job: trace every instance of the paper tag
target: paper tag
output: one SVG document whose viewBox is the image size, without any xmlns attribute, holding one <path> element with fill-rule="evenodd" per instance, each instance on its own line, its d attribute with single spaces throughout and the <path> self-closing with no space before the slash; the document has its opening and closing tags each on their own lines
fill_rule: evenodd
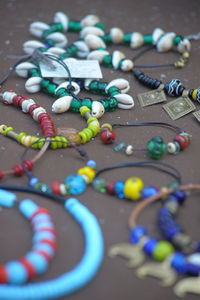
<svg viewBox="0 0 200 300">
<path fill-rule="evenodd" d="M 69 69 L 72 78 L 94 78 L 98 79 L 103 78 L 100 66 L 98 61 L 96 60 L 78 60 L 72 59 L 68 58 L 70 59 L 65 59 L 65 63 Z M 55 68 L 52 68 L 43 62 L 40 62 L 39 64 L 42 76 L 43 77 L 52 77 L 63 78 L 67 78 L 69 77 L 67 71 L 62 65 L 55 61 L 51 61 Z"/>
<path fill-rule="evenodd" d="M 195 110 L 196 108 L 192 101 L 187 97 L 179 97 L 179 98 L 164 105 L 163 107 L 168 114 L 171 118 L 173 120 L 175 120 L 182 117 L 187 114 Z"/>
</svg>

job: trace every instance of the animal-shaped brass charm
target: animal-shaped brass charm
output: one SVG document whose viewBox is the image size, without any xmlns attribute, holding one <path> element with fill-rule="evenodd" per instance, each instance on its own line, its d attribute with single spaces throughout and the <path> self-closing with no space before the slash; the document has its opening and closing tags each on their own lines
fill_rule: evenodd
<svg viewBox="0 0 200 300">
<path fill-rule="evenodd" d="M 189 293 L 200 294 L 200 277 L 196 278 L 190 278 L 184 279 L 180 281 L 176 284 L 174 288 L 174 292 L 177 296 L 182 297 L 186 295 L 186 293 Z"/>
</svg>

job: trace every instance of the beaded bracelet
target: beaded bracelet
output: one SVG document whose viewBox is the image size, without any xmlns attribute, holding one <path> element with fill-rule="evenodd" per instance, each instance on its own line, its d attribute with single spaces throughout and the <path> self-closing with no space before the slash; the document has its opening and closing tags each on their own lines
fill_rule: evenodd
<svg viewBox="0 0 200 300">
<path fill-rule="evenodd" d="M 175 155 L 186 148 L 190 143 L 191 135 L 185 132 L 177 126 L 172 125 L 168 123 L 160 122 L 144 122 L 142 123 L 115 123 L 111 124 L 107 123 L 102 125 L 100 132 L 100 137 L 103 143 L 108 144 L 116 144 L 114 150 L 117 152 L 123 149 L 125 150 L 126 155 L 131 155 L 135 151 L 147 151 L 150 158 L 156 159 L 160 159 L 163 155 L 167 148 L 167 152 Z M 131 127 L 131 126 L 135 127 L 140 126 L 159 126 L 171 129 L 177 133 L 178 133 L 173 142 L 170 142 L 166 145 L 163 140 L 162 137 L 156 136 L 147 142 L 147 148 L 134 148 L 131 144 L 127 145 L 123 142 L 119 144 L 115 141 L 116 136 L 113 130 L 112 131 L 113 127 Z"/>
<path fill-rule="evenodd" d="M 34 233 L 32 240 L 32 249 L 25 255 L 21 258 L 17 260 L 12 261 L 0 266 L 0 284 L 10 284 L 19 285 L 23 284 L 39 275 L 43 274 L 47 269 L 50 262 L 54 256 L 57 247 L 56 238 L 56 231 L 49 212 L 47 209 L 37 206 L 32 200 L 26 199 L 19 203 L 19 209 L 21 213 L 30 223 Z M 0 206 L 7 207 L 12 207 L 16 204 L 17 200 L 15 194 L 2 190 L 0 190 Z"/>
<path fill-rule="evenodd" d="M 98 178 L 99 175 L 107 171 L 120 168 L 129 167 L 145 167 L 154 169 L 167 174 L 176 180 L 176 182 L 181 182 L 181 177 L 179 172 L 174 168 L 171 165 L 159 162 L 143 161 L 145 162 L 135 162 L 123 163 L 104 168 L 97 171 L 95 179 L 93 181 L 93 187 L 100 192 L 105 193 L 107 192 L 110 195 L 114 195 L 121 199 L 127 199 L 131 200 L 136 201 L 140 199 L 145 199 L 150 196 L 158 193 L 159 189 L 153 186 L 149 186 L 145 187 L 143 182 L 140 178 L 136 177 L 132 177 L 128 178 L 125 182 L 121 181 L 114 182 L 108 183 L 103 179 Z"/>
<path fill-rule="evenodd" d="M 112 257 L 119 255 L 129 259 L 128 266 L 133 267 L 139 266 L 145 259 L 144 253 L 161 263 L 147 263 L 145 264 L 137 270 L 137 274 L 140 278 L 144 278 L 147 274 L 160 279 L 162 285 L 167 286 L 173 284 L 176 279 L 176 273 L 181 274 L 188 274 L 194 276 L 199 276 L 200 270 L 199 264 L 200 258 L 200 253 L 195 253 L 187 256 L 179 252 L 175 252 L 174 248 L 171 243 L 164 241 L 158 241 L 148 236 L 148 232 L 146 227 L 136 224 L 136 219 L 143 209 L 157 200 L 165 198 L 172 193 L 175 196 L 178 202 L 183 202 L 183 194 L 179 191 L 200 190 L 200 184 L 188 184 L 190 185 L 179 186 L 178 190 L 173 188 L 165 188 L 156 194 L 149 197 L 135 207 L 129 218 L 129 224 L 131 231 L 130 236 L 130 240 L 133 245 L 124 243 L 113 246 L 110 250 L 109 255 Z M 174 291 L 177 296 L 182 296 L 187 292 L 198 292 L 196 283 L 194 279 L 195 284 L 191 283 L 191 279 L 184 279 L 175 286 Z"/>
<path fill-rule="evenodd" d="M 82 204 L 73 198 L 66 200 L 59 196 L 39 191 L 29 188 L 18 186 L 4 185 L 0 185 L 0 189 L 20 191 L 36 194 L 51 199 L 58 201 L 64 204 L 65 209 L 73 216 L 77 223 L 79 223 L 83 231 L 86 245 L 84 254 L 79 264 L 72 270 L 54 279 L 39 283 L 25 285 L 21 287 L 9 286 L 6 284 L 0 285 L 0 298 L 6 300 L 10 300 L 14 299 L 19 300 L 38 300 L 58 298 L 68 295 L 78 290 L 86 285 L 96 274 L 102 262 L 104 247 L 102 235 L 98 222 L 94 215 Z"/>
</svg>

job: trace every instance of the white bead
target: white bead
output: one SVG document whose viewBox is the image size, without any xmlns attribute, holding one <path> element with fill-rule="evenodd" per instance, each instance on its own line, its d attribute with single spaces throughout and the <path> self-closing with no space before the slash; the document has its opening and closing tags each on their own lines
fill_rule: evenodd
<svg viewBox="0 0 200 300">
<path fill-rule="evenodd" d="M 55 47 L 59 47 L 64 48 L 67 44 L 67 39 L 65 35 L 59 32 L 53 32 L 55 33 L 50 33 L 52 34 L 48 35 L 48 39 L 50 39 L 54 41 L 55 43 Z"/>
<path fill-rule="evenodd" d="M 84 88 L 87 90 L 89 90 L 89 86 L 90 84 L 94 79 L 85 79 L 84 82 Z"/>
<path fill-rule="evenodd" d="M 57 23 L 61 23 L 63 27 L 64 31 L 67 31 L 68 27 L 69 19 L 67 15 L 62 12 L 57 12 L 54 17 L 54 22 Z"/>
<path fill-rule="evenodd" d="M 111 28 L 110 33 L 111 39 L 114 44 L 119 44 L 123 42 L 123 38 L 124 34 L 122 30 L 119 28 Z"/>
<path fill-rule="evenodd" d="M 96 15 L 87 15 L 86 17 L 82 19 L 80 23 L 82 27 L 91 26 L 93 26 L 101 21 L 100 20 Z"/>
<path fill-rule="evenodd" d="M 181 41 L 180 42 L 177 47 L 177 48 L 180 53 L 184 53 L 186 51 L 190 51 L 191 49 L 191 44 L 189 40 L 185 38 L 186 39 L 184 39 Z"/>
<path fill-rule="evenodd" d="M 60 184 L 60 191 L 61 195 L 66 195 L 66 188 L 65 184 Z"/>
<path fill-rule="evenodd" d="M 125 152 L 128 156 L 129 155 L 133 154 L 133 146 L 132 145 L 128 145 L 126 148 Z"/>
<path fill-rule="evenodd" d="M 90 50 L 89 49 L 86 43 L 84 42 L 86 41 L 77 41 L 75 43 L 74 41 L 74 45 L 78 48 L 77 56 L 80 58 L 84 58 L 88 56 L 86 55 L 88 55 Z"/>
<path fill-rule="evenodd" d="M 32 35 L 36 37 L 41 38 L 43 34 L 44 31 L 49 29 L 51 27 L 47 24 L 42 22 L 35 22 L 31 24 L 29 30 Z"/>
<path fill-rule="evenodd" d="M 33 118 L 36 122 L 37 121 L 40 114 L 43 113 L 47 113 L 47 112 L 43 107 L 39 107 L 35 109 L 34 108 L 33 114 Z"/>
<path fill-rule="evenodd" d="M 130 59 L 127 59 L 123 60 L 123 61 L 121 65 L 121 70 L 127 72 L 125 71 L 129 71 L 133 69 L 134 64 Z"/>
<path fill-rule="evenodd" d="M 187 262 L 198 266 L 199 268 L 200 266 L 200 254 L 198 253 L 194 253 L 196 254 L 192 254 L 188 256 L 187 261 Z"/>
<path fill-rule="evenodd" d="M 130 88 L 129 82 L 126 80 L 122 78 L 117 78 L 119 79 L 112 80 L 107 86 L 105 90 L 106 92 L 107 93 L 110 87 L 114 86 L 118 88 L 119 90 L 120 88 L 121 93 L 126 93 Z"/>
<path fill-rule="evenodd" d="M 84 180 L 86 184 L 89 184 L 89 178 L 85 175 L 80 175 Z"/>
<path fill-rule="evenodd" d="M 102 63 L 105 56 L 110 54 L 108 53 L 110 52 L 103 50 L 93 50 L 95 51 L 91 51 L 87 57 L 87 59 L 92 60 L 99 60 L 97 61 L 101 64 Z"/>
<path fill-rule="evenodd" d="M 118 108 L 125 109 L 132 109 L 130 108 L 134 107 L 134 101 L 132 97 L 130 95 L 126 94 L 118 94 L 114 96 L 114 99 L 115 97 L 118 103 Z"/>
<path fill-rule="evenodd" d="M 73 93 L 76 95 L 78 95 L 80 91 L 80 87 L 76 82 L 72 81 L 71 83 L 74 89 Z M 58 90 L 62 88 L 67 89 L 69 84 L 70 84 L 70 82 L 68 81 L 64 81 L 66 82 L 61 83 L 57 88 L 55 91 L 55 95 L 56 94 Z"/>
<path fill-rule="evenodd" d="M 134 32 L 133 34 L 132 32 L 131 39 L 130 45 L 132 49 L 133 47 L 134 49 L 142 46 L 144 42 L 143 36 L 142 34 L 138 32 Z"/>
<path fill-rule="evenodd" d="M 58 47 L 50 47 L 47 51 L 48 55 L 49 53 L 54 55 L 56 56 L 59 56 L 64 53 L 67 52 L 63 49 Z"/>
<path fill-rule="evenodd" d="M 10 104 L 14 103 L 12 101 L 15 96 L 17 96 L 17 94 L 13 92 L 9 92 L 7 91 L 3 93 L 3 99 L 9 103 Z"/>
<path fill-rule="evenodd" d="M 28 100 L 24 100 L 22 103 L 22 110 L 24 113 L 28 113 L 29 109 L 30 106 L 34 104 L 36 104 L 34 100 L 32 99 L 26 99 Z"/>
<path fill-rule="evenodd" d="M 125 55 L 120 51 L 116 50 L 113 52 L 112 59 L 112 64 L 114 68 L 114 69 L 118 69 L 120 61 L 125 58 Z"/>
<path fill-rule="evenodd" d="M 62 97 L 58 99 L 53 103 L 52 108 L 52 112 L 57 113 L 62 113 L 68 111 L 69 107 L 70 109 L 71 102 L 73 98 L 72 96 L 66 96 Z"/>
<path fill-rule="evenodd" d="M 91 113 L 92 117 L 94 117 L 98 119 L 101 118 L 105 111 L 104 106 L 98 101 L 93 101 L 92 104 L 92 108 Z"/>
<path fill-rule="evenodd" d="M 40 77 L 32 77 L 30 78 L 26 81 L 25 86 L 26 90 L 30 93 L 35 93 L 39 92 L 41 88 L 40 84 L 43 79 Z"/>
<path fill-rule="evenodd" d="M 85 38 L 85 41 L 87 45 L 89 48 L 90 49 L 95 50 L 99 48 L 106 48 L 106 46 L 102 39 L 97 36 L 96 36 L 92 34 L 88 34 Z"/>
<path fill-rule="evenodd" d="M 16 69 L 16 73 L 21 77 L 26 78 L 28 77 L 28 72 L 31 68 L 35 68 L 35 65 L 29 62 L 24 62 L 22 63 L 18 65 L 17 65 Z"/>
<path fill-rule="evenodd" d="M 101 29 L 94 26 L 89 26 L 85 27 L 81 30 L 80 35 L 81 38 L 85 38 L 88 34 L 92 34 L 98 36 L 102 36 L 104 35 L 104 31 Z"/>
<path fill-rule="evenodd" d="M 176 146 L 173 142 L 169 142 L 167 145 L 167 150 L 170 154 L 174 154 L 176 151 Z"/>
<path fill-rule="evenodd" d="M 42 43 L 38 41 L 32 40 L 30 40 L 26 42 L 23 45 L 23 49 L 25 53 L 30 54 L 34 54 L 32 53 L 36 50 L 35 49 L 42 47 L 44 47 L 46 46 Z"/>
<path fill-rule="evenodd" d="M 161 36 L 164 35 L 164 31 L 163 30 L 159 28 L 155 28 L 152 34 L 153 44 L 155 45 Z"/>
<path fill-rule="evenodd" d="M 159 52 L 165 52 L 169 50 L 173 47 L 173 41 L 176 35 L 174 32 L 171 32 L 167 33 L 162 37 L 158 40 L 156 47 L 157 46 L 158 53 Z"/>
</svg>

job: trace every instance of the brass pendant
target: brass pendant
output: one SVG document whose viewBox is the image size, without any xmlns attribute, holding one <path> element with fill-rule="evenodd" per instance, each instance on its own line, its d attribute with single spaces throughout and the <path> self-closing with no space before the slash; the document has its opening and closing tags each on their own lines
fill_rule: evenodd
<svg viewBox="0 0 200 300">
<path fill-rule="evenodd" d="M 193 114 L 198 121 L 199 123 L 200 121 L 200 110 L 197 111 L 193 113 Z"/>
<path fill-rule="evenodd" d="M 195 110 L 196 108 L 192 101 L 187 97 L 180 97 L 175 100 L 168 103 L 163 106 L 164 109 L 168 114 L 172 120 L 174 120 L 178 119 L 191 112 Z"/>
<path fill-rule="evenodd" d="M 135 245 L 128 243 L 120 243 L 122 244 L 117 244 L 111 247 L 108 254 L 112 258 L 117 257 L 115 256 L 120 256 L 127 259 L 128 260 L 126 264 L 126 266 L 130 268 L 132 267 L 136 267 L 143 263 L 145 259 L 145 256 L 141 248 L 141 244 L 139 243 L 136 245 Z"/>
<path fill-rule="evenodd" d="M 175 281 L 177 277 L 176 272 L 171 268 L 169 260 L 167 260 L 161 263 L 155 263 L 149 262 L 151 263 L 145 263 L 144 265 L 137 269 L 136 273 L 139 278 L 143 278 L 147 276 L 151 276 L 161 280 L 161 285 L 164 286 L 168 286 L 172 285 Z"/>
<path fill-rule="evenodd" d="M 166 96 L 163 90 L 161 89 L 157 89 L 147 92 L 138 94 L 138 96 L 139 102 L 142 107 L 148 106 L 160 103 L 166 101 Z"/>
</svg>

